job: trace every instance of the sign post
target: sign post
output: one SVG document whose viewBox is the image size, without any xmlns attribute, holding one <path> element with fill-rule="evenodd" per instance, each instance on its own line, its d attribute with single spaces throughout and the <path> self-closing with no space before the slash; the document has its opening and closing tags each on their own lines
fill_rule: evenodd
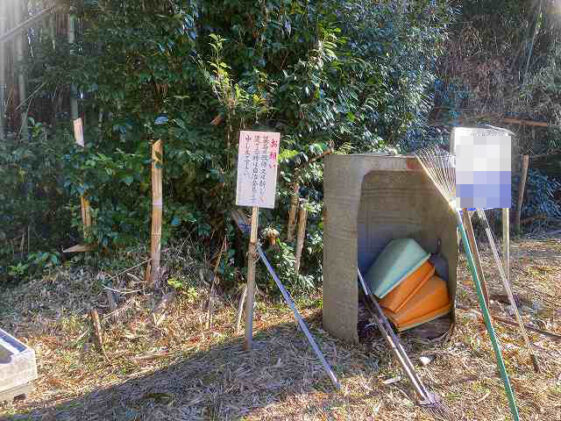
<svg viewBox="0 0 561 421">
<path fill-rule="evenodd" d="M 259 208 L 274 208 L 275 204 L 276 187 L 280 133 L 252 131 L 241 131 L 239 139 L 237 178 L 236 205 L 252 207 L 251 228 L 249 245 L 247 279 L 246 319 L 245 330 L 244 349 L 251 350 L 252 346 L 254 298 L 255 294 L 255 279 L 257 255 L 256 249 L 257 245 Z"/>
</svg>

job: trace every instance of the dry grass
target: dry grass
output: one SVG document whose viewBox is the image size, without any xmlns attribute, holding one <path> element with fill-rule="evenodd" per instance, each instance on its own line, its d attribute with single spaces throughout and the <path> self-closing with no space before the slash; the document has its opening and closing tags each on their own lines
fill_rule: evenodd
<svg viewBox="0 0 561 421">
<path fill-rule="evenodd" d="M 380 338 L 357 346 L 338 342 L 321 330 L 320 297 L 302 300 L 298 303 L 328 359 L 335 369 L 343 385 L 341 393 L 334 392 L 302 334 L 297 330 L 290 311 L 280 303 L 260 301 L 256 312 L 257 348 L 251 355 L 241 350 L 241 336 L 234 334 L 235 302 L 218 302 L 212 330 L 205 327 L 206 288 L 200 287 L 179 295 L 170 305 L 163 321 L 155 328 L 151 312 L 160 297 L 135 293 L 128 294 L 129 307 L 119 323 L 103 322 L 106 358 L 94 348 L 87 313 L 92 306 L 107 315 L 107 301 L 102 286 L 109 276 L 80 269 L 65 269 L 46 279 L 31 282 L 1 293 L 2 308 L 0 324 L 36 349 L 40 376 L 36 383 L 36 391 L 25 400 L 0 407 L 0 416 L 18 419 L 104 420 L 251 419 L 350 419 L 423 420 L 432 418 L 412 402 L 412 387 L 403 379 L 386 386 L 383 381 L 402 375 Z M 419 372 L 430 388 L 440 394 L 456 420 L 509 420 L 509 411 L 488 338 L 481 320 L 470 311 L 458 310 L 456 330 L 450 342 L 443 344 L 420 343 L 408 334 L 403 338 L 414 362 L 423 354 L 437 357 L 428 367 L 419 367 Z M 535 375 L 523 350 L 523 342 L 514 328 L 497 325 L 522 416 L 526 420 L 561 420 L 561 355 L 559 344 L 543 336 L 531 334 L 537 346 L 543 372 Z M 557 239 L 520 241 L 512 246 L 514 289 L 524 303 L 537 309 L 523 308 L 526 322 L 561 334 L 561 313 L 557 305 L 561 292 L 561 241 Z M 462 264 L 460 268 L 459 304 L 468 307 L 477 307 L 472 285 Z M 114 279 L 114 285 L 120 289 L 137 290 L 142 274 L 139 269 Z M 488 281 L 494 292 L 501 293 L 499 280 L 493 271 L 489 254 L 483 253 Z M 505 315 L 502 303 L 494 303 L 495 312 Z M 197 269 L 184 274 L 196 278 Z"/>
</svg>

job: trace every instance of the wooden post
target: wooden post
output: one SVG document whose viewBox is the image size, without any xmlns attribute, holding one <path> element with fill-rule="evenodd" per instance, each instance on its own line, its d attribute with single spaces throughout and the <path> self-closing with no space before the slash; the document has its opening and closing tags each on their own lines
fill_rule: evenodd
<svg viewBox="0 0 561 421">
<path fill-rule="evenodd" d="M 287 229 L 287 242 L 292 242 L 294 239 L 294 234 L 299 203 L 299 183 L 295 182 L 292 186 L 291 202 L 290 205 L 288 222 Z"/>
<path fill-rule="evenodd" d="M 516 212 L 515 223 L 515 229 L 516 233 L 520 233 L 520 224 L 522 207 L 525 190 L 526 181 L 528 172 L 529 162 L 529 155 L 524 155 L 523 158 L 522 163 L 521 176 L 519 186 L 517 206 Z"/>
<path fill-rule="evenodd" d="M 502 225 L 503 247 L 503 256 L 504 268 L 507 280 L 511 281 L 510 280 L 510 208 L 502 208 Z"/>
<path fill-rule="evenodd" d="M 252 207 L 251 226 L 248 259 L 247 282 L 246 311 L 245 337 L 244 342 L 244 350 L 252 350 L 253 320 L 253 314 L 255 294 L 255 277 L 257 254 L 256 249 L 258 230 L 259 207 L 256 206 Z"/>
<path fill-rule="evenodd" d="M 154 287 L 160 282 L 160 265 L 161 243 L 162 218 L 163 210 L 162 177 L 163 155 L 163 144 L 160 139 L 152 144 L 152 159 L 151 172 L 152 194 L 152 210 L 151 231 L 150 278 L 150 286 Z"/>
<path fill-rule="evenodd" d="M 306 202 L 304 201 L 301 206 L 299 210 L 297 239 L 295 257 L 295 272 L 298 276 L 300 267 L 303 248 L 305 241 L 305 236 L 307 220 L 307 213 Z"/>
<path fill-rule="evenodd" d="M 480 282 L 485 302 L 485 303 L 489 309 L 489 296 L 487 287 L 482 268 L 482 266 L 478 249 L 475 239 L 473 227 L 469 213 L 465 208 L 462 212 L 462 218 L 463 222 L 466 232 L 470 248 L 472 253 L 475 266 Z"/>
</svg>

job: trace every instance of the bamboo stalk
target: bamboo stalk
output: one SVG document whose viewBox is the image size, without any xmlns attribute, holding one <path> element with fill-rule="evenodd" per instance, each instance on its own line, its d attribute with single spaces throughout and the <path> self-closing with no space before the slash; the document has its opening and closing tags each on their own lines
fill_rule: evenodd
<svg viewBox="0 0 561 421">
<path fill-rule="evenodd" d="M 79 111 L 78 109 L 77 92 L 76 86 L 73 83 L 71 86 L 70 98 L 71 116 L 72 121 L 78 119 Z M 75 44 L 75 17 L 71 12 L 68 16 L 68 31 L 67 35 L 69 44 L 71 49 L 71 54 L 74 42 Z"/>
<path fill-rule="evenodd" d="M 7 61 L 5 44 L 0 42 L 0 141 L 5 140 L 6 136 L 5 102 L 6 98 L 6 61 Z M 6 32 L 7 28 L 7 5 L 5 0 L 0 3 L 0 36 Z"/>
<path fill-rule="evenodd" d="M 521 177 L 519 186 L 517 206 L 516 210 L 515 223 L 515 231 L 520 234 L 520 224 L 522 207 L 527 177 L 529 164 L 529 155 L 524 155 L 522 160 L 522 164 Z"/>
<path fill-rule="evenodd" d="M 248 351 L 252 349 L 253 323 L 253 315 L 255 292 L 255 281 L 256 263 L 257 257 L 256 248 L 258 228 L 259 209 L 256 205 L 252 209 L 251 226 L 248 259 L 247 282 L 246 311 L 245 337 L 244 342 L 244 349 Z"/>
<path fill-rule="evenodd" d="M 294 234 L 296 223 L 296 219 L 298 210 L 299 200 L 299 183 L 293 183 L 292 189 L 291 200 L 288 219 L 287 232 L 287 241 L 291 243 L 294 239 Z"/>
<path fill-rule="evenodd" d="M 161 244 L 162 219 L 163 209 L 162 178 L 163 156 L 163 144 L 160 139 L 152 144 L 152 164 L 151 168 L 152 188 L 152 209 L 151 232 L 151 256 L 150 286 L 156 287 L 160 280 L 160 266 Z"/>
<path fill-rule="evenodd" d="M 21 32 L 15 39 L 15 59 L 17 66 L 19 102 L 22 103 L 26 100 L 27 96 L 26 91 L 26 79 L 24 69 L 23 67 L 25 55 L 25 32 Z M 20 115 L 21 121 L 21 125 L 20 132 L 23 139 L 27 140 L 29 134 L 27 120 L 27 108 L 22 106 Z M 20 24 L 23 20 L 23 12 L 22 5 L 19 1 L 14 3 L 15 17 L 16 24 Z"/>
<path fill-rule="evenodd" d="M 298 226 L 297 241 L 296 245 L 295 264 L 295 272 L 297 276 L 299 273 L 303 248 L 305 241 L 305 237 L 307 221 L 307 215 L 306 202 L 304 201 L 299 209 Z"/>
<path fill-rule="evenodd" d="M 489 308 L 489 297 L 488 290 L 483 271 L 479 252 L 478 247 L 476 243 L 475 238 L 472 222 L 468 212 L 462 212 L 462 218 L 464 226 L 465 227 L 470 248 L 472 253 L 475 266 L 481 285 L 481 287 L 485 301 L 485 303 Z"/>
</svg>

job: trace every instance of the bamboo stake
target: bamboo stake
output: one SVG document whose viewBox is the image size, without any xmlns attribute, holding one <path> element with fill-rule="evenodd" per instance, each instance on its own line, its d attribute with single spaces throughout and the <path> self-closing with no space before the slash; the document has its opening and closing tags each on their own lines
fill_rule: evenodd
<svg viewBox="0 0 561 421">
<path fill-rule="evenodd" d="M 506 277 L 509 282 L 510 280 L 510 209 L 505 207 L 502 211 L 502 225 L 503 247 L 503 252 L 504 268 Z"/>
<path fill-rule="evenodd" d="M 255 281 L 256 263 L 257 257 L 256 248 L 258 229 L 259 208 L 255 205 L 252 209 L 251 226 L 248 259 L 247 282 L 246 311 L 245 337 L 244 342 L 244 349 L 248 351 L 252 349 L 253 321 L 255 290 Z"/>
<path fill-rule="evenodd" d="M 288 222 L 287 229 L 287 242 L 292 242 L 294 239 L 294 234 L 296 223 L 296 219 L 298 210 L 299 200 L 299 183 L 295 182 L 292 187 L 293 190 L 291 196 L 291 202 L 289 212 Z"/>
<path fill-rule="evenodd" d="M 306 227 L 307 221 L 307 213 L 306 202 L 304 201 L 301 206 L 299 211 L 298 224 L 298 228 L 296 248 L 295 261 L 295 272 L 297 276 L 299 273 L 301 262 L 302 253 L 305 240 Z"/>
<path fill-rule="evenodd" d="M 481 284 L 481 287 L 485 301 L 485 303 L 489 308 L 489 296 L 486 282 L 485 280 L 481 262 L 480 255 L 476 242 L 472 222 L 468 212 L 462 212 L 462 219 L 464 226 L 466 230 L 469 246 L 472 252 L 476 270 Z"/>
<path fill-rule="evenodd" d="M 151 232 L 151 259 L 150 284 L 153 288 L 159 283 L 160 279 L 161 236 L 163 207 L 162 182 L 163 150 L 163 144 L 160 139 L 152 144 L 152 164 L 151 168 L 152 188 L 152 209 Z"/>
<path fill-rule="evenodd" d="M 529 155 L 524 155 L 523 157 L 522 164 L 521 177 L 519 186 L 517 206 L 515 220 L 515 231 L 520 234 L 520 223 L 522 207 L 527 177 L 529 164 Z"/>
</svg>

